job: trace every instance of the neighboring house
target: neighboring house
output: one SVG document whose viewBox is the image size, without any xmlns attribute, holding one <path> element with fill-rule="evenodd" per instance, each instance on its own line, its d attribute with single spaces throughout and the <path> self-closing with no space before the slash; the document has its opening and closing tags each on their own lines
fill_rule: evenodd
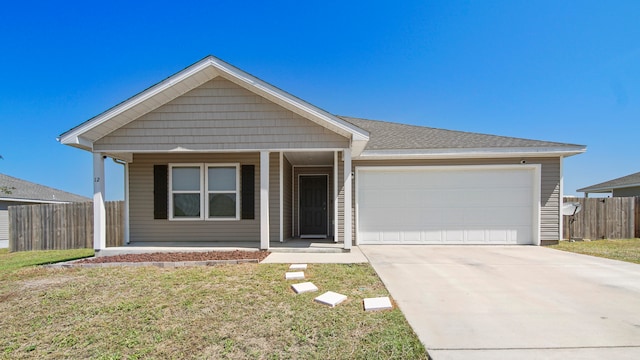
<svg viewBox="0 0 640 360">
<path fill-rule="evenodd" d="M 576 190 L 579 192 L 584 192 L 586 197 L 588 197 L 589 193 L 610 193 L 614 197 L 629 197 L 640 196 L 640 172 L 632 174 L 597 184 Z"/>
<path fill-rule="evenodd" d="M 105 247 L 104 211 L 104 158 L 111 157 L 125 162 L 126 242 L 248 241 L 267 249 L 270 242 L 302 237 L 328 238 L 343 243 L 346 250 L 357 244 L 534 244 L 559 240 L 561 231 L 562 158 L 585 152 L 585 146 L 454 131 L 333 115 L 214 57 L 209 56 L 97 116 L 60 135 L 60 143 L 93 152 L 95 221 L 94 244 L 97 250 Z"/>
<path fill-rule="evenodd" d="M 56 203 L 85 202 L 92 200 L 88 198 L 70 193 L 2 174 L 0 174 L 0 247 L 8 247 L 9 231 L 8 206 Z"/>
</svg>

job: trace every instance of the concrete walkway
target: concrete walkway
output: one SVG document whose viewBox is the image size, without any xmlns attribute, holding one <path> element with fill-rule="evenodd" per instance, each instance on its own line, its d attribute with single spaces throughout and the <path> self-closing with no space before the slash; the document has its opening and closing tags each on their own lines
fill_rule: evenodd
<svg viewBox="0 0 640 360">
<path fill-rule="evenodd" d="M 432 357 L 436 360 L 475 359 L 640 359 L 640 265 L 569 253 L 536 246 L 359 246 L 383 281 Z"/>
<path fill-rule="evenodd" d="M 273 252 L 260 263 L 340 263 L 344 264 L 355 263 L 368 263 L 367 259 L 358 247 L 353 247 L 350 252 L 331 253 L 311 252 Z"/>
</svg>

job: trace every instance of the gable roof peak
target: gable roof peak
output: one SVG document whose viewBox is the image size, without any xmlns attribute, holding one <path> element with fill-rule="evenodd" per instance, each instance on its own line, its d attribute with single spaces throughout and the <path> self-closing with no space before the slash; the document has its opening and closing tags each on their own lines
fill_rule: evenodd
<svg viewBox="0 0 640 360">
<path fill-rule="evenodd" d="M 224 78 L 295 113 L 335 132 L 356 141 L 368 141 L 368 135 L 366 131 L 272 85 L 212 55 L 209 55 L 186 68 L 75 127 L 60 135 L 58 141 L 64 144 L 92 151 L 93 143 L 104 136 L 149 112 L 219 76 Z"/>
</svg>

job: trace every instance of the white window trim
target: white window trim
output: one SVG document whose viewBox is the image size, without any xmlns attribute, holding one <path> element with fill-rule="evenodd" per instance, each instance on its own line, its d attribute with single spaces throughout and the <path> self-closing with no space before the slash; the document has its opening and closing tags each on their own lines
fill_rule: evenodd
<svg viewBox="0 0 640 360">
<path fill-rule="evenodd" d="M 239 163 L 171 163 L 169 166 L 169 182 L 168 186 L 169 198 L 169 221 L 236 221 L 240 220 L 240 206 L 241 202 L 240 185 Z M 180 191 L 174 192 L 183 194 L 192 193 L 200 194 L 200 217 L 174 217 L 173 197 L 174 193 L 173 188 L 173 168 L 186 168 L 184 167 L 199 168 L 200 176 L 200 190 L 196 191 Z M 234 167 L 236 170 L 236 182 L 235 191 L 209 191 L 208 186 L 208 169 L 211 167 Z M 236 217 L 209 217 L 209 208 L 208 193 L 235 193 L 236 197 Z"/>
<path fill-rule="evenodd" d="M 198 221 L 204 219 L 204 204 L 203 199 L 204 185 L 204 177 L 202 176 L 204 164 L 200 163 L 176 163 L 172 164 L 169 164 L 169 184 L 168 188 L 169 194 L 169 220 L 176 221 Z M 182 193 L 184 194 L 191 193 L 200 194 L 200 217 L 175 217 L 174 214 L 173 197 L 174 199 L 173 180 L 173 168 L 199 168 L 200 176 L 200 189 L 197 191 L 179 191 L 176 193 Z"/>
<path fill-rule="evenodd" d="M 204 183 L 206 188 L 204 192 L 205 208 L 205 220 L 210 221 L 235 221 L 240 220 L 240 192 L 239 190 L 240 186 L 239 171 L 240 167 L 239 163 L 207 163 L 204 167 Z M 209 217 L 209 206 L 208 195 L 216 193 L 223 193 L 221 194 L 234 193 L 236 196 L 236 217 Z M 215 168 L 218 167 L 234 167 L 236 172 L 235 181 L 236 182 L 234 191 L 224 190 L 226 191 L 212 191 L 208 189 L 208 180 L 209 168 Z"/>
</svg>

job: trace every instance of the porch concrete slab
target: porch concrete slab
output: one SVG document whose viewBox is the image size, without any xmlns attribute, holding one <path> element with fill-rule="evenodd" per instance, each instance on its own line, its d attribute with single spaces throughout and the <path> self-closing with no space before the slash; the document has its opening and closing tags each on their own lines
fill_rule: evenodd
<svg viewBox="0 0 640 360">
<path fill-rule="evenodd" d="M 258 245 L 251 242 L 163 242 L 138 242 L 116 247 L 109 247 L 96 252 L 96 256 L 110 256 L 132 254 L 139 254 L 163 252 L 199 252 L 222 251 L 259 251 Z"/>
<path fill-rule="evenodd" d="M 360 246 L 431 356 L 436 360 L 449 359 L 560 359 L 569 358 L 592 359 L 623 359 L 640 358 L 640 265 L 560 251 L 536 246 L 387 246 L 367 245 Z"/>
<path fill-rule="evenodd" d="M 273 252 L 260 263 L 276 263 L 280 264 L 303 263 L 340 263 L 344 264 L 359 263 L 367 263 L 368 261 L 359 248 L 354 246 L 350 252 L 328 253 L 291 252 Z"/>
</svg>

